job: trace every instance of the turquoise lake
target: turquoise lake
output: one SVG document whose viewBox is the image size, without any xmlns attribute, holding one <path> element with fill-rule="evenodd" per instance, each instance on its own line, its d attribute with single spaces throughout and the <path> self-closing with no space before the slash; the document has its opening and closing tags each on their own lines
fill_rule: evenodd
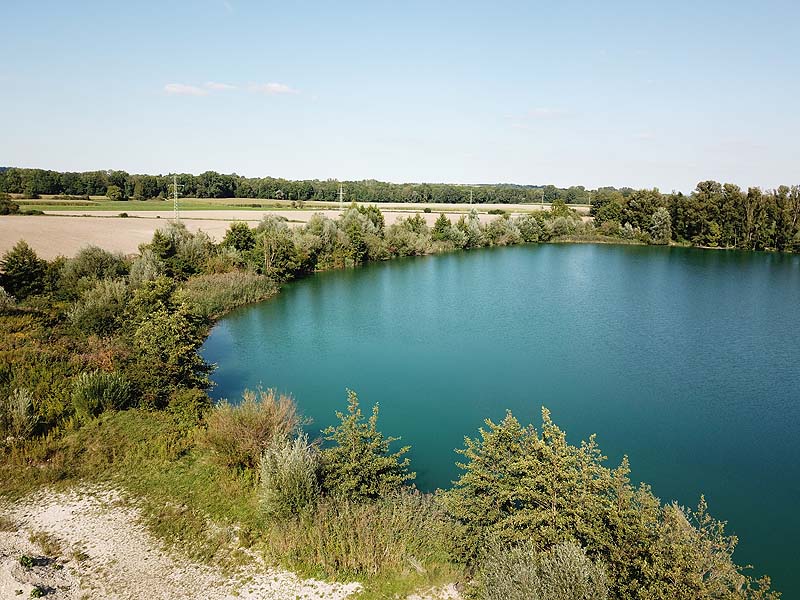
<svg viewBox="0 0 800 600">
<path fill-rule="evenodd" d="M 635 479 L 650 483 L 658 497 L 694 507 L 703 492 L 715 517 L 729 522 L 728 531 L 741 539 L 735 557 L 739 564 L 754 564 L 756 574 L 768 573 L 787 599 L 800 597 L 796 542 L 800 537 L 800 445 L 800 256 L 674 248 L 592 245 L 541 245 L 490 249 L 373 264 L 359 269 L 323 273 L 286 285 L 277 298 L 233 312 L 214 327 L 202 351 L 206 360 L 216 364 L 214 397 L 236 400 L 245 388 L 272 387 L 293 394 L 302 413 L 313 420 L 313 434 L 335 421 L 334 411 L 346 407 L 346 387 L 357 391 L 365 409 L 380 402 L 380 429 L 412 446 L 411 458 L 420 489 L 446 488 L 457 475 L 455 447 L 462 447 L 464 435 L 474 436 L 485 418 L 501 419 L 508 408 L 521 420 L 539 425 L 542 404 L 574 444 L 594 433 L 613 466 L 627 453 Z"/>
</svg>

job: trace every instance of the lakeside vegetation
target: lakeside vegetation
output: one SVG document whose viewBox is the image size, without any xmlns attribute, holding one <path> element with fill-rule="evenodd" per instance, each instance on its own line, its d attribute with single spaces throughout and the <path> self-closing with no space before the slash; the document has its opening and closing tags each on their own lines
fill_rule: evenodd
<svg viewBox="0 0 800 600">
<path fill-rule="evenodd" d="M 591 205 L 591 215 L 600 234 L 623 239 L 640 238 L 648 242 L 690 244 L 694 246 L 800 252 L 800 186 L 780 186 L 772 191 L 751 187 L 744 191 L 736 185 L 711 181 L 700 182 L 691 194 L 663 193 L 656 189 L 641 189 L 605 187 L 590 191 L 581 186 L 560 189 L 553 186 L 520 186 L 507 184 L 464 186 L 444 184 L 393 184 L 369 180 L 345 182 L 348 200 L 367 203 L 396 202 L 403 203 L 504 204 L 516 203 L 581 204 Z M 82 197 L 102 196 L 115 203 L 130 200 L 145 202 L 143 209 L 158 208 L 147 200 L 169 197 L 172 175 L 131 175 L 123 171 L 97 171 L 81 173 L 64 173 L 39 169 L 8 168 L 0 171 L 0 193 L 22 195 L 27 198 L 36 198 L 43 194 L 65 196 L 61 206 L 84 204 Z M 182 195 L 199 198 L 193 201 L 194 208 L 215 208 L 214 203 L 204 204 L 201 199 L 229 199 L 233 206 L 248 208 L 279 208 L 273 200 L 290 200 L 298 207 L 307 201 L 338 201 L 339 182 L 331 180 L 294 181 L 276 178 L 248 178 L 209 171 L 199 175 L 177 174 Z M 648 239 L 654 226 L 662 233 Z M 1 212 L 14 202 L 5 198 Z M 261 199 L 268 202 L 246 202 Z"/>
<path fill-rule="evenodd" d="M 702 497 L 696 510 L 660 502 L 647 485 L 633 486 L 627 459 L 610 469 L 593 438 L 575 447 L 543 410 L 540 428 L 521 424 L 510 413 L 499 423 L 488 422 L 460 449 L 462 475 L 451 489 L 423 495 L 413 488 L 414 475 L 403 448 L 381 432 L 377 407 L 365 416 L 356 393 L 349 392 L 338 423 L 313 440 L 301 431 L 303 420 L 292 399 L 267 390 L 248 391 L 240 405 L 213 405 L 207 395 L 210 369 L 196 353 L 214 319 L 238 305 L 275 295 L 281 282 L 322 270 L 355 266 L 368 261 L 481 247 L 549 241 L 599 234 L 561 202 L 545 213 L 501 218 L 484 225 L 473 212 L 454 223 L 442 214 L 431 228 L 417 215 L 387 227 L 377 207 L 351 207 L 336 221 L 317 215 L 306 225 L 292 229 L 280 218 L 268 217 L 255 228 L 234 222 L 221 244 L 172 223 L 132 258 L 89 247 L 73 258 L 44 261 L 22 242 L 0 259 L 0 402 L 0 489 L 11 498 L 41 486 L 101 481 L 120 486 L 138 497 L 154 531 L 195 558 L 232 564 L 245 559 L 240 546 L 303 574 L 365 581 L 367 597 L 382 597 L 452 580 L 463 582 L 466 596 L 481 598 L 573 598 L 576 589 L 586 598 L 654 599 L 681 598 L 777 598 L 766 579 L 754 579 L 732 560 L 736 542 L 709 513 Z M 671 218 L 658 206 L 631 239 L 669 242 Z"/>
</svg>

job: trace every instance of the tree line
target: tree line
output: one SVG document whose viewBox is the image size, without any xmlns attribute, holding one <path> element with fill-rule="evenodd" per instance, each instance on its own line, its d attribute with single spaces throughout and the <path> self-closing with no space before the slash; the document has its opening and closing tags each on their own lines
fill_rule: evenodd
<svg viewBox="0 0 800 600">
<path fill-rule="evenodd" d="M 699 183 L 691 194 L 662 194 L 656 189 L 631 190 L 623 192 L 616 190 L 598 190 L 594 195 L 590 212 L 599 231 L 617 236 L 623 230 L 646 232 L 653 224 L 654 215 L 660 211 L 669 217 L 668 223 L 670 231 L 667 241 L 683 242 L 697 246 L 731 248 L 754 250 L 800 251 L 800 186 L 780 186 L 776 189 L 764 191 L 756 187 L 750 187 L 746 192 L 734 184 L 705 181 Z"/>
<path fill-rule="evenodd" d="M 552 185 L 530 186 L 507 184 L 482 184 L 470 186 L 436 183 L 408 183 L 398 184 L 369 180 L 341 182 L 345 187 L 346 201 L 373 202 L 429 203 L 525 203 L 563 201 L 569 204 L 590 203 L 592 193 L 580 185 L 562 189 Z M 26 195 L 32 197 L 39 195 L 106 196 L 114 200 L 164 198 L 170 194 L 173 174 L 164 175 L 130 174 L 124 171 L 61 172 L 39 169 L 8 168 L 0 172 L 0 192 Z M 197 175 L 184 173 L 176 175 L 181 195 L 202 198 L 241 198 L 331 201 L 338 200 L 340 182 L 336 180 L 291 180 L 270 177 L 254 178 L 208 171 Z"/>
</svg>

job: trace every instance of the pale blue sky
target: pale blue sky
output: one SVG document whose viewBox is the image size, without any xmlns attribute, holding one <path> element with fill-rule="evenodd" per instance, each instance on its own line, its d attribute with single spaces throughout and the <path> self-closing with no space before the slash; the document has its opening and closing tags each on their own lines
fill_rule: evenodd
<svg viewBox="0 0 800 600">
<path fill-rule="evenodd" d="M 0 9 L 0 165 L 72 170 L 123 169 L 130 172 L 215 171 L 300 178 L 376 179 L 393 181 L 506 182 L 568 186 L 630 185 L 689 191 L 702 178 L 766 187 L 800 183 L 800 35 L 800 1 L 582 2 L 283 1 L 205 0 L 194 2 L 4 2 Z"/>
</svg>

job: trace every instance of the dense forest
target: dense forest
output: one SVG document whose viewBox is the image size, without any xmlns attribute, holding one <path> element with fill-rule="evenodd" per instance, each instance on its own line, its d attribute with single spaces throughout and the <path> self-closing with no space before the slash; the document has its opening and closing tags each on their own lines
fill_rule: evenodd
<svg viewBox="0 0 800 600">
<path fill-rule="evenodd" d="M 526 186 L 507 184 L 464 185 L 417 183 L 394 184 L 372 180 L 340 182 L 346 187 L 346 201 L 366 202 L 457 203 L 469 203 L 471 198 L 474 203 L 513 203 L 550 202 L 560 199 L 568 203 L 588 203 L 591 199 L 589 192 L 581 186 L 562 189 L 551 186 Z M 115 199 L 146 199 L 168 196 L 171 190 L 173 175 L 131 175 L 123 171 L 96 171 L 80 173 L 60 172 L 38 169 L 9 168 L 0 173 L 0 192 L 25 194 L 31 196 L 46 194 L 84 196 L 107 195 Z M 339 180 L 311 180 L 295 181 L 272 177 L 248 178 L 234 174 L 230 175 L 209 171 L 198 175 L 178 173 L 177 178 L 181 193 L 186 196 L 204 198 L 245 198 L 332 201 L 338 200 Z"/>
<path fill-rule="evenodd" d="M 647 485 L 633 485 L 627 458 L 611 468 L 593 438 L 573 446 L 543 408 L 541 426 L 523 425 L 510 413 L 497 423 L 488 420 L 460 450 L 462 474 L 451 489 L 425 495 L 416 490 L 407 448 L 380 431 L 378 405 L 365 415 L 356 393 L 349 391 L 336 425 L 318 433 L 301 417 L 292 399 L 269 390 L 248 391 L 240 403 L 213 405 L 208 396 L 210 369 L 197 352 L 212 321 L 239 304 L 257 301 L 277 293 L 280 282 L 319 270 L 356 266 L 366 261 L 479 247 L 558 240 L 592 227 L 558 201 L 550 211 L 481 223 L 475 210 L 454 223 L 442 214 L 431 228 L 419 214 L 387 226 L 375 206 L 352 206 L 335 220 L 316 214 L 308 224 L 291 229 L 285 220 L 268 215 L 256 228 L 234 222 L 220 244 L 175 222 L 158 231 L 136 256 L 126 257 L 88 246 L 74 257 L 44 261 L 22 240 L 0 259 L 0 497 L 13 498 L 53 483 L 100 482 L 120 487 L 139 500 L 149 528 L 196 559 L 236 565 L 242 549 L 304 574 L 364 582 L 367 598 L 387 598 L 450 581 L 459 581 L 464 597 L 488 600 L 571 600 L 776 599 L 768 578 L 755 579 L 733 561 L 737 540 L 710 514 L 702 496 L 696 510 L 658 500 Z M 669 215 L 664 207 L 655 210 L 653 237 L 668 235 Z"/>
<path fill-rule="evenodd" d="M 466 186 L 443 184 L 393 184 L 370 180 L 345 183 L 347 201 L 371 202 L 452 203 L 531 203 L 590 203 L 595 225 L 603 235 L 625 238 L 647 237 L 658 209 L 666 209 L 668 219 L 659 212 L 660 230 L 668 224 L 669 234 L 666 240 L 698 246 L 795 252 L 800 250 L 800 186 L 783 186 L 767 191 L 752 187 L 745 192 L 736 185 L 711 181 L 700 182 L 691 194 L 661 192 L 656 189 L 606 188 L 587 190 L 581 186 L 562 189 L 551 186 L 482 185 Z M 61 173 L 47 170 L 10 168 L 0 172 L 0 193 L 19 194 L 32 198 L 45 194 L 80 196 L 106 196 L 112 200 L 166 198 L 172 182 L 172 176 L 132 175 L 122 171 L 97 171 L 81 173 Z M 227 198 L 231 197 L 334 201 L 338 199 L 339 182 L 331 180 L 292 181 L 272 178 L 251 178 L 208 172 L 199 175 L 183 174 L 177 176 L 183 196 L 207 198 Z"/>
</svg>

